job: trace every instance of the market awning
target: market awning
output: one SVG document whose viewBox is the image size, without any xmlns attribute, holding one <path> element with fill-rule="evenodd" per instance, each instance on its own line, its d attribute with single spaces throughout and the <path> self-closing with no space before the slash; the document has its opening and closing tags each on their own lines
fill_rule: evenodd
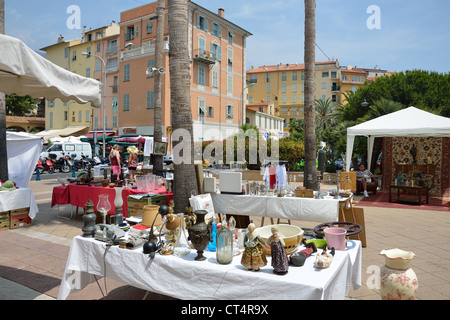
<svg viewBox="0 0 450 320">
<path fill-rule="evenodd" d="M 34 98 L 44 97 L 50 100 L 58 98 L 64 101 L 75 100 L 80 103 L 87 103 L 91 102 L 95 107 L 101 107 L 101 101 L 102 83 L 94 79 L 81 76 L 56 65 L 43 57 L 24 44 L 21 40 L 5 35 L 0 35 L 0 48 L 2 48 L 0 56 L 0 90 L 8 95 L 15 94 L 22 96 L 29 95 Z"/>
<path fill-rule="evenodd" d="M 46 130 L 39 132 L 34 135 L 39 136 L 40 136 L 44 138 L 44 140 L 50 139 L 56 137 L 65 137 L 70 136 L 81 131 L 85 130 L 89 128 L 88 126 L 70 126 L 63 129 Z"/>
<path fill-rule="evenodd" d="M 90 132 L 84 135 L 87 138 L 93 138 L 94 134 L 93 132 Z M 106 132 L 106 137 L 114 136 L 115 134 L 115 132 Z M 102 138 L 103 134 L 103 132 L 97 132 L 97 139 Z"/>
</svg>

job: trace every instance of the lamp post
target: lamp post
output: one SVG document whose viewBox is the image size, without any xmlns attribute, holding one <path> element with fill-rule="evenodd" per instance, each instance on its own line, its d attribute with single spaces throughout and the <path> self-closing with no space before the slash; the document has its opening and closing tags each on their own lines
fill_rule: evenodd
<svg viewBox="0 0 450 320">
<path fill-rule="evenodd" d="M 107 157 L 106 156 L 106 122 L 106 107 L 105 103 L 106 97 L 107 72 L 106 68 L 107 64 L 113 55 L 122 50 L 131 46 L 132 46 L 132 43 L 127 43 L 124 47 L 111 53 L 107 56 L 106 61 L 101 57 L 97 55 L 93 55 L 102 62 L 103 66 L 103 76 L 102 97 L 102 103 L 103 133 L 102 137 L 103 143 L 103 158 Z M 90 53 L 86 52 L 82 52 L 82 55 L 89 57 Z"/>
</svg>

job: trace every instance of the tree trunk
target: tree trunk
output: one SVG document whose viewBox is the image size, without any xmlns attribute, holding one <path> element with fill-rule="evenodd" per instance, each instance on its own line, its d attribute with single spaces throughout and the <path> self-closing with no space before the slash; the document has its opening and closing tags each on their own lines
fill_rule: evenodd
<svg viewBox="0 0 450 320">
<path fill-rule="evenodd" d="M 316 160 L 316 146 L 315 123 L 314 89 L 315 46 L 315 14 L 316 0 L 305 0 L 305 49 L 304 53 L 305 71 L 305 87 L 304 114 L 305 133 L 304 131 L 305 157 L 304 184 L 308 189 L 319 190 L 319 183 L 315 180 L 317 179 Z"/>
<path fill-rule="evenodd" d="M 165 0 L 158 0 L 158 3 L 156 11 L 157 19 L 155 53 L 155 67 L 159 69 L 163 67 L 163 42 L 165 22 L 164 23 Z M 154 141 L 162 141 L 163 134 L 162 129 L 162 121 L 161 98 L 161 80 L 162 76 L 159 72 L 155 72 L 154 75 Z M 153 173 L 162 177 L 163 174 L 163 155 L 152 155 Z"/>
<path fill-rule="evenodd" d="M 186 132 L 179 141 L 173 141 L 174 150 L 180 142 L 191 148 L 183 148 L 183 157 L 188 160 L 180 162 L 177 158 L 179 155 L 174 152 L 174 197 L 175 213 L 183 212 L 186 207 L 190 206 L 189 199 L 192 191 L 198 191 L 194 162 L 193 126 L 190 99 L 190 84 L 191 78 L 189 54 L 188 41 L 188 2 L 185 0 L 168 0 L 169 43 L 169 68 L 170 74 L 171 106 L 173 137 L 178 130 Z"/>
<path fill-rule="evenodd" d="M 0 92 L 0 152 L 0 180 L 4 181 L 8 180 L 7 146 L 6 137 L 6 107 L 5 94 L 2 92 Z M 0 34 L 4 34 L 5 30 L 5 5 L 4 0 L 0 0 Z"/>
</svg>

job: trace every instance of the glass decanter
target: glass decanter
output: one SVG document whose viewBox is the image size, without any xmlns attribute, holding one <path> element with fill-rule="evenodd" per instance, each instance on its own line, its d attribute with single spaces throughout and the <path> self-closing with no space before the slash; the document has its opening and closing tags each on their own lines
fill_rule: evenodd
<svg viewBox="0 0 450 320">
<path fill-rule="evenodd" d="M 226 220 L 223 220 L 220 228 L 217 233 L 216 240 L 216 259 L 219 264 L 227 264 L 231 263 L 233 255 L 233 235 L 230 229 L 228 228 Z"/>
<path fill-rule="evenodd" d="M 99 196 L 99 200 L 97 206 L 97 211 L 98 211 L 102 214 L 103 218 L 103 223 L 106 224 L 106 216 L 111 209 L 111 205 L 108 199 L 109 194 L 100 194 Z"/>
</svg>

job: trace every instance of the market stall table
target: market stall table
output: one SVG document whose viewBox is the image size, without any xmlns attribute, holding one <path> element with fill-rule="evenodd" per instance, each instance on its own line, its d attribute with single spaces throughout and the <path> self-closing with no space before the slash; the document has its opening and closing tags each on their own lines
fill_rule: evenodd
<svg viewBox="0 0 450 320">
<path fill-rule="evenodd" d="M 66 299 L 70 293 L 80 290 L 90 283 L 103 276 L 145 290 L 179 299 L 217 299 L 226 300 L 291 299 L 314 300 L 345 299 L 351 286 L 357 290 L 361 285 L 361 271 L 362 253 L 360 241 L 348 240 L 346 251 L 337 251 L 329 268 L 323 269 L 314 269 L 315 254 L 307 259 L 303 267 L 290 267 L 288 273 L 282 276 L 274 274 L 271 265 L 271 257 L 267 256 L 268 264 L 258 272 L 250 271 L 240 264 L 241 255 L 235 256 L 231 264 L 223 265 L 216 263 L 216 252 L 204 251 L 205 261 L 194 261 L 197 251 L 192 249 L 190 254 L 184 257 L 156 254 L 152 260 L 141 249 L 131 250 L 108 245 L 92 238 L 77 236 L 73 240 L 57 299 Z"/>
<path fill-rule="evenodd" d="M 33 193 L 31 188 L 19 188 L 11 191 L 0 191 L 0 212 L 3 212 L 13 210 L 26 208 L 30 208 L 28 216 L 32 219 L 34 219 L 39 210 Z"/>
<path fill-rule="evenodd" d="M 75 184 L 70 184 L 66 186 L 58 186 L 53 188 L 52 198 L 52 202 L 51 206 L 59 205 L 70 204 L 79 208 L 85 208 L 86 203 L 89 199 L 93 201 L 94 205 L 94 210 L 96 210 L 97 205 L 100 194 L 107 194 L 111 205 L 111 209 L 107 214 L 115 214 L 114 200 L 116 195 L 115 188 L 98 186 L 79 185 Z M 122 210 L 123 217 L 127 217 L 128 209 L 128 196 L 137 194 L 154 193 L 168 196 L 167 197 L 167 202 L 173 199 L 173 193 L 166 192 L 166 187 L 162 187 L 153 191 L 141 191 L 137 189 L 122 189 L 122 196 L 123 201 Z"/>
<path fill-rule="evenodd" d="M 299 220 L 317 222 L 337 221 L 339 216 L 339 203 L 347 200 L 349 198 L 339 199 L 334 199 L 330 197 L 326 199 L 321 199 L 294 197 L 260 196 L 256 195 L 240 195 L 211 193 L 215 212 L 220 212 L 225 214 L 236 215 L 259 216 L 264 217 L 288 219 L 289 220 Z"/>
</svg>

